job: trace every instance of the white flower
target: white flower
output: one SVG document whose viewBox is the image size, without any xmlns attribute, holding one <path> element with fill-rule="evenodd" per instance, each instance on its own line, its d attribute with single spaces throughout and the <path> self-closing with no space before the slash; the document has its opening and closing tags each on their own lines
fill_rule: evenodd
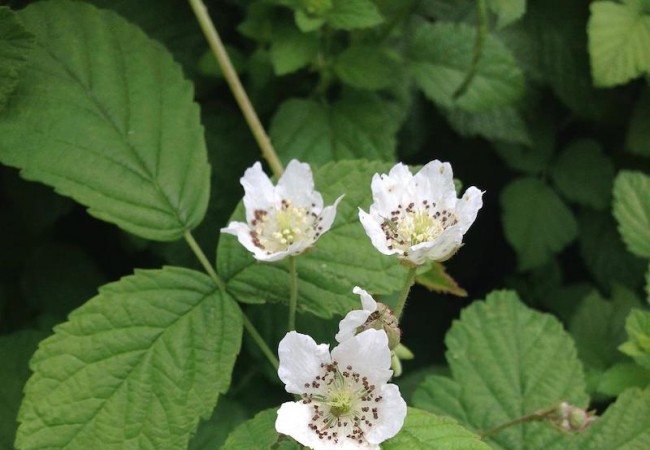
<svg viewBox="0 0 650 450">
<path fill-rule="evenodd" d="M 290 331 L 279 344 L 280 365 L 278 374 L 288 392 L 302 396 L 300 401 L 285 403 L 280 407 L 275 425 L 278 432 L 289 435 L 302 444 L 315 450 L 354 449 L 378 450 L 381 442 L 394 436 L 402 427 L 406 414 L 407 408 L 397 386 L 388 382 L 393 373 L 389 368 L 392 360 L 385 331 L 369 329 L 341 343 L 330 352 L 327 344 L 318 344 L 309 336 Z"/>
<path fill-rule="evenodd" d="M 264 261 L 277 261 L 287 256 L 300 254 L 315 243 L 321 235 L 330 229 L 336 215 L 336 208 L 343 196 L 339 197 L 333 205 L 323 208 L 323 200 L 321 194 L 314 190 L 313 176 L 308 164 L 292 160 L 275 187 L 258 162 L 248 169 L 240 180 L 245 192 L 243 201 L 245 206 L 247 223 L 239 222 L 231 222 L 222 232 L 237 236 L 240 243 L 253 254 L 256 259 Z"/>
<path fill-rule="evenodd" d="M 373 201 L 368 214 L 359 208 L 359 218 L 374 246 L 382 253 L 388 255 L 397 254 L 400 259 L 407 260 L 416 265 L 421 265 L 428 260 L 443 261 L 452 256 L 462 244 L 463 236 L 474 221 L 478 211 L 482 206 L 482 192 L 475 187 L 468 188 L 461 199 L 456 198 L 451 165 L 435 160 L 425 165 L 417 174 L 412 175 L 407 166 L 399 163 L 392 168 L 388 174 L 374 174 L 371 185 Z"/>
</svg>

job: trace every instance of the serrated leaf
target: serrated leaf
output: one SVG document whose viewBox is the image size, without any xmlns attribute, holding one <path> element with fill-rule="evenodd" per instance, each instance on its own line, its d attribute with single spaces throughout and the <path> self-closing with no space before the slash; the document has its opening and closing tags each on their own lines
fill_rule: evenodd
<svg viewBox="0 0 650 450">
<path fill-rule="evenodd" d="M 650 90 L 646 87 L 639 97 L 635 105 L 633 113 L 628 126 L 626 137 L 626 150 L 632 153 L 643 156 L 650 157 Z"/>
<path fill-rule="evenodd" d="M 37 46 L 23 72 L 23 78 L 0 122 L 0 159 L 3 163 L 20 168 L 25 178 L 45 183 L 85 205 L 95 217 L 111 222 L 130 232 L 149 239 L 175 240 L 201 222 L 207 206 L 209 191 L 209 171 L 198 107 L 193 101 L 193 86 L 183 78 L 181 69 L 161 46 L 145 36 L 143 32 L 113 13 L 100 10 L 81 2 L 52 1 L 33 4 L 19 12 L 19 17 L 28 29 L 36 35 Z"/>
<path fill-rule="evenodd" d="M 447 116 L 451 126 L 460 134 L 467 137 L 481 136 L 492 141 L 500 141 L 513 144 L 531 145 L 532 142 L 526 122 L 515 108 L 511 106 L 494 109 L 478 113 L 472 113 L 458 109 L 447 112 Z"/>
<path fill-rule="evenodd" d="M 89 449 L 101 442 L 102 449 L 185 449 L 200 417 L 210 415 L 218 396 L 229 387 L 231 372 L 241 343 L 242 323 L 237 304 L 226 294 L 218 290 L 206 275 L 186 269 L 167 267 L 160 270 L 142 270 L 102 288 L 99 294 L 69 316 L 69 321 L 56 327 L 54 335 L 41 343 L 30 364 L 34 373 L 27 384 L 19 416 L 20 424 L 16 446 L 22 450 L 49 448 Z"/>
<path fill-rule="evenodd" d="M 650 258 L 650 194 L 650 177 L 640 172 L 622 171 L 615 178 L 613 193 L 614 198 L 613 207 L 613 213 L 618 223 L 618 228 L 629 251 L 641 257 Z"/>
<path fill-rule="evenodd" d="M 626 362 L 616 364 L 603 373 L 597 388 L 598 392 L 602 393 L 611 397 L 615 397 L 619 395 L 627 389 L 634 387 L 644 388 L 650 385 L 650 370 L 644 368 L 634 363 Z"/>
<path fill-rule="evenodd" d="M 506 106 L 518 100 L 524 94 L 524 75 L 518 67 L 510 51 L 493 36 L 489 34 L 485 37 L 484 47 L 472 80 L 463 94 L 455 98 L 456 91 L 463 83 L 472 66 L 473 60 L 475 36 L 475 28 L 464 24 L 435 23 L 421 26 L 416 31 L 409 49 L 409 68 L 417 85 L 429 99 L 446 108 L 452 109 L 456 107 L 471 112 L 478 112 Z"/>
<path fill-rule="evenodd" d="M 273 408 L 261 412 L 251 419 L 238 426 L 230 435 L 220 450 L 267 450 L 279 448 L 297 450 L 302 447 L 291 439 L 276 432 L 275 427 L 275 421 L 277 417 L 277 408 Z M 282 447 L 278 447 L 281 442 Z"/>
<path fill-rule="evenodd" d="M 401 450 L 406 449 L 423 450 L 427 449 L 446 450 L 489 450 L 489 446 L 482 441 L 478 436 L 465 429 L 454 420 L 447 417 L 440 417 L 425 411 L 415 408 L 408 408 L 406 419 L 403 427 L 395 437 L 383 443 L 381 447 L 385 450 Z"/>
<path fill-rule="evenodd" d="M 416 397 L 420 407 L 448 412 L 474 430 L 488 430 L 532 412 L 566 401 L 584 407 L 588 402 L 581 365 L 577 358 L 574 344 L 557 319 L 550 315 L 537 312 L 523 305 L 513 291 L 497 291 L 488 295 L 487 300 L 474 302 L 462 311 L 460 320 L 453 324 L 445 339 L 448 349 L 446 355 L 452 374 L 453 385 L 444 381 L 442 386 L 432 388 L 431 382 L 439 382 L 440 378 L 427 379 Z M 496 449 L 546 448 L 563 438 L 563 433 L 545 423 L 528 423 L 507 428 L 489 438 L 488 442 Z M 434 396 L 423 397 L 422 390 L 428 390 Z"/>
<path fill-rule="evenodd" d="M 346 195 L 338 207 L 336 219 L 331 229 L 323 235 L 311 250 L 297 259 L 299 309 L 327 319 L 334 314 L 345 315 L 349 310 L 358 308 L 358 297 L 352 294 L 352 287 L 358 285 L 374 294 L 386 294 L 394 292 L 403 283 L 406 271 L 395 259 L 382 255 L 373 247 L 358 220 L 358 207 L 367 208 L 371 202 L 370 181 L 374 173 L 386 171 L 390 166 L 378 162 L 343 161 L 336 163 L 331 163 L 314 170 L 315 186 L 322 194 L 326 204 L 331 204 L 341 193 Z M 218 272 L 227 283 L 228 290 L 241 302 L 287 302 L 289 289 L 289 276 L 286 262 L 269 264 L 256 262 L 234 237 L 225 236 L 220 240 L 217 255 Z M 233 215 L 232 220 L 242 220 L 245 214 L 241 203 Z"/>
<path fill-rule="evenodd" d="M 328 106 L 312 100 L 292 99 L 285 101 L 274 116 L 271 124 L 270 135 L 282 160 L 287 161 L 294 158 L 318 165 L 334 160 L 362 158 L 368 159 L 393 160 L 395 156 L 396 144 L 395 135 L 398 126 L 385 102 L 369 94 L 348 96 Z"/>
<path fill-rule="evenodd" d="M 383 18 L 377 7 L 372 0 L 331 0 L 332 5 L 332 9 L 327 12 L 325 16 L 327 22 L 332 28 L 337 29 L 348 30 L 373 27 L 383 22 Z"/>
<path fill-rule="evenodd" d="M 417 275 L 416 282 L 430 291 L 441 293 L 445 293 L 463 297 L 467 297 L 467 291 L 458 285 L 458 283 L 447 273 L 443 264 L 438 262 L 432 262 L 427 270 Z"/>
<path fill-rule="evenodd" d="M 632 310 L 626 321 L 625 326 L 628 336 L 628 340 L 619 347 L 621 351 L 634 359 L 636 363 L 650 371 L 650 312 L 636 309 Z"/>
<path fill-rule="evenodd" d="M 26 30 L 17 19 L 15 13 L 7 7 L 0 6 L 0 112 L 4 109 L 10 96 L 16 87 L 19 81 L 20 73 L 34 44 L 33 35 Z"/>
<path fill-rule="evenodd" d="M 413 395 L 413 406 L 423 409 L 439 415 L 448 415 L 462 423 L 466 424 L 470 423 L 465 410 L 465 406 L 461 402 L 462 386 L 457 382 L 448 376 L 430 375 L 423 380 L 417 387 Z"/>
<path fill-rule="evenodd" d="M 319 49 L 319 38 L 318 34 L 314 32 L 308 33 L 303 33 L 293 25 L 287 24 L 283 26 L 275 26 L 274 31 L 271 37 L 271 45 L 269 55 L 276 75 L 280 76 L 288 74 L 304 67 L 310 63 L 316 55 Z"/>
<path fill-rule="evenodd" d="M 488 0 L 488 5 L 493 12 L 498 16 L 498 21 L 497 26 L 501 28 L 505 27 L 520 19 L 526 11 L 526 0 Z"/>
<path fill-rule="evenodd" d="M 615 171 L 614 167 L 610 160 L 605 156 L 599 143 L 588 138 L 571 142 L 555 161 L 551 174 L 558 189 L 566 198 L 577 203 L 600 210 L 604 210 L 609 206 L 611 199 L 611 192 Z"/>
<path fill-rule="evenodd" d="M 647 301 L 649 305 L 650 303 L 650 264 L 649 262 L 647 273 L 646 271 L 645 284 L 645 290 L 647 297 Z"/>
<path fill-rule="evenodd" d="M 508 184 L 501 194 L 501 202 L 503 210 L 503 225 L 506 238 L 517 252 L 520 270 L 527 270 L 544 264 L 555 254 L 559 252 L 577 236 L 577 223 L 572 213 L 552 189 L 537 179 L 531 178 L 519 178 Z"/>
<path fill-rule="evenodd" d="M 378 47 L 366 45 L 356 45 L 348 48 L 339 55 L 334 64 L 334 71 L 339 78 L 345 83 L 353 87 L 361 89 L 376 90 L 383 89 L 389 87 L 394 83 L 396 74 L 398 70 L 398 63 L 383 49 Z"/>
<path fill-rule="evenodd" d="M 189 442 L 188 450 L 215 450 L 221 447 L 224 443 L 229 435 L 236 427 L 247 419 L 248 415 L 241 403 L 233 401 L 227 397 L 221 397 L 212 415 L 208 420 L 202 421 Z"/>
<path fill-rule="evenodd" d="M 588 24 L 589 48 L 594 83 L 598 86 L 605 87 L 614 86 L 625 83 L 639 76 L 650 72 L 650 54 L 647 50 L 650 46 L 650 16 L 639 0 L 626 0 L 623 4 L 606 1 L 595 2 L 590 5 L 591 17 Z"/>
</svg>

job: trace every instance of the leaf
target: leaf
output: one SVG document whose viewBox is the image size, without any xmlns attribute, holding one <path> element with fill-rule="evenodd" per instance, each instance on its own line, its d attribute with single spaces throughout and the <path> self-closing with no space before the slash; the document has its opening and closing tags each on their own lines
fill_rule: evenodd
<svg viewBox="0 0 650 450">
<path fill-rule="evenodd" d="M 99 10 L 82 2 L 52 1 L 33 4 L 19 12 L 20 19 L 36 36 L 37 45 L 23 73 L 23 79 L 0 123 L 0 159 L 3 163 L 20 168 L 25 178 L 42 182 L 86 205 L 93 216 L 111 222 L 136 235 L 154 240 L 175 240 L 201 222 L 207 205 L 209 190 L 209 171 L 198 107 L 193 101 L 192 85 L 183 79 L 181 69 L 161 46 L 150 40 L 137 28 L 110 12 Z"/>
<path fill-rule="evenodd" d="M 373 27 L 382 23 L 383 19 L 375 4 L 370 0 L 331 0 L 332 5 L 332 9 L 327 12 L 325 16 L 328 24 L 335 29 L 348 30 Z"/>
<path fill-rule="evenodd" d="M 559 252 L 577 236 L 577 223 L 572 213 L 552 189 L 536 179 L 532 178 L 519 178 L 508 184 L 501 194 L 501 202 L 503 210 L 503 222 L 506 239 L 517 251 L 520 270 L 527 270 L 544 264 L 555 254 Z"/>
<path fill-rule="evenodd" d="M 352 287 L 358 285 L 374 294 L 392 294 L 404 281 L 406 270 L 393 258 L 380 254 L 372 245 L 358 220 L 358 206 L 366 209 L 371 202 L 370 181 L 373 174 L 379 172 L 385 173 L 390 166 L 377 162 L 343 161 L 336 163 L 331 163 L 314 170 L 315 186 L 322 194 L 326 204 L 331 204 L 341 193 L 346 195 L 338 207 L 336 219 L 331 229 L 323 235 L 311 250 L 297 259 L 299 310 L 306 311 L 324 318 L 330 318 L 333 314 L 344 315 L 349 311 L 358 308 L 358 296 L 352 294 Z M 226 282 L 228 291 L 242 302 L 288 302 L 289 276 L 286 262 L 269 264 L 256 262 L 250 254 L 240 245 L 235 237 L 225 236 L 220 240 L 217 255 L 218 272 Z M 242 220 L 245 214 L 241 203 L 233 215 L 231 220 Z"/>
<path fill-rule="evenodd" d="M 513 144 L 531 145 L 533 141 L 531 139 L 529 131 L 526 123 L 519 112 L 513 106 L 508 106 L 477 113 L 472 113 L 458 109 L 448 111 L 447 116 L 451 126 L 461 135 L 467 137 L 481 136 L 492 141 L 500 141 Z"/>
<path fill-rule="evenodd" d="M 351 95 L 328 106 L 312 100 L 289 99 L 281 105 L 271 122 L 270 135 L 282 160 L 287 161 L 294 158 L 317 165 L 336 160 L 361 158 L 391 161 L 395 158 L 397 126 L 386 103 L 371 95 Z"/>
<path fill-rule="evenodd" d="M 416 30 L 408 54 L 409 62 L 408 66 L 417 85 L 429 99 L 442 106 L 450 109 L 456 107 L 471 112 L 478 112 L 510 105 L 524 94 L 524 76 L 508 49 L 493 36 L 488 34 L 485 39 L 482 55 L 476 67 L 475 74 L 466 91 L 455 100 L 455 94 L 471 70 L 474 51 L 475 29 L 469 25 L 461 24 L 437 23 L 423 25 Z"/>
<path fill-rule="evenodd" d="M 297 450 L 302 447 L 289 438 L 279 434 L 275 430 L 275 422 L 277 415 L 277 408 L 272 408 L 259 413 L 253 418 L 245 422 L 239 426 L 231 433 L 226 442 L 221 448 L 221 450 L 267 450 L 279 448 Z M 282 442 L 282 447 L 275 446 Z"/>
<path fill-rule="evenodd" d="M 650 177 L 640 172 L 622 171 L 615 178 L 613 193 L 614 198 L 613 207 L 613 213 L 618 223 L 618 229 L 629 251 L 643 258 L 650 258 L 650 194 Z"/>
<path fill-rule="evenodd" d="M 575 346 L 557 319 L 550 315 L 537 312 L 523 305 L 513 291 L 494 291 L 483 301 L 476 301 L 462 311 L 460 320 L 454 322 L 446 337 L 447 350 L 446 357 L 452 373 L 452 380 L 446 381 L 440 377 L 428 378 L 415 394 L 415 402 L 419 407 L 440 412 L 445 411 L 473 430 L 488 430 L 532 412 L 566 401 L 584 407 L 588 402 L 581 365 L 577 358 Z M 493 448 L 514 449 L 532 448 L 539 449 L 546 448 L 563 437 L 561 432 L 546 424 L 528 423 L 510 427 L 488 438 Z M 423 395 L 426 391 L 431 393 L 427 396 Z"/>
<path fill-rule="evenodd" d="M 605 156 L 599 143 L 590 139 L 575 140 L 566 147 L 556 160 L 551 173 L 558 190 L 568 199 L 577 203 L 600 210 L 604 210 L 610 205 L 612 188 L 615 170 L 611 160 Z"/>
<path fill-rule="evenodd" d="M 143 270 L 103 287 L 99 294 L 69 316 L 69 321 L 56 327 L 54 335 L 41 343 L 30 364 L 34 374 L 27 383 L 19 417 L 20 423 L 16 444 L 19 449 L 66 448 L 71 450 L 95 448 L 100 441 L 103 449 L 142 448 L 171 450 L 184 449 L 201 416 L 209 416 L 220 394 L 226 391 L 230 383 L 230 375 L 241 343 L 242 323 L 238 307 L 231 297 L 219 291 L 206 275 L 186 269 L 167 267 L 160 270 Z"/>
<path fill-rule="evenodd" d="M 634 363 L 625 362 L 616 364 L 610 368 L 602 375 L 597 390 L 606 395 L 613 397 L 619 396 L 624 391 L 632 387 L 644 388 L 650 385 L 650 371 Z"/>
<path fill-rule="evenodd" d="M 644 10 L 641 0 L 627 0 L 622 4 L 607 1 L 595 2 L 590 5 L 591 15 L 587 29 L 589 38 L 589 52 L 591 59 L 592 73 L 595 85 L 602 87 L 609 87 L 623 84 L 639 76 L 650 72 L 650 53 L 646 52 L 650 45 L 650 14 Z"/>
<path fill-rule="evenodd" d="M 467 297 L 467 291 L 459 286 L 457 282 L 447 273 L 444 264 L 437 262 L 432 262 L 427 270 L 417 275 L 416 280 L 417 283 L 431 291 L 439 293 L 446 293 L 462 297 Z"/>
<path fill-rule="evenodd" d="M 488 0 L 488 5 L 493 12 L 498 16 L 497 28 L 502 28 L 507 26 L 520 19 L 526 11 L 526 0 Z"/>
<path fill-rule="evenodd" d="M 213 450 L 221 448 L 230 433 L 237 426 L 246 420 L 248 416 L 245 410 L 241 404 L 232 400 L 227 397 L 221 397 L 219 402 L 212 415 L 208 420 L 201 422 L 196 432 L 192 437 L 189 444 L 188 450 Z"/>
<path fill-rule="evenodd" d="M 643 156 L 650 157 L 650 90 L 646 87 L 642 92 L 635 105 L 632 116 L 629 123 L 626 136 L 626 150 L 632 153 Z"/>
<path fill-rule="evenodd" d="M 366 45 L 356 45 L 348 48 L 341 53 L 336 59 L 333 67 L 336 74 L 343 82 L 353 87 L 361 89 L 376 90 L 387 88 L 393 84 L 398 70 L 398 62 L 382 48 Z"/>
<path fill-rule="evenodd" d="M 647 297 L 647 301 L 649 305 L 650 303 L 650 262 L 648 265 L 648 269 L 646 273 L 645 282 L 645 290 Z"/>
<path fill-rule="evenodd" d="M 387 450 L 417 449 L 456 450 L 489 450 L 489 446 L 480 440 L 478 436 L 465 429 L 454 420 L 447 417 L 440 417 L 423 410 L 409 407 L 404 425 L 396 436 L 382 444 L 382 449 Z"/>
<path fill-rule="evenodd" d="M 319 38 L 317 33 L 303 33 L 293 25 L 275 26 L 269 54 L 276 75 L 280 76 L 285 75 L 300 69 L 308 65 L 315 57 L 319 49 Z"/>
<path fill-rule="evenodd" d="M 0 6 L 0 113 L 4 109 L 10 96 L 18 84 L 20 78 L 20 74 L 25 64 L 33 46 L 33 35 L 26 30 L 18 21 L 14 12 L 8 8 Z"/>
<path fill-rule="evenodd" d="M 632 310 L 626 321 L 625 326 L 628 336 L 628 340 L 619 347 L 621 351 L 634 359 L 636 363 L 650 371 L 650 312 L 637 309 Z"/>
</svg>

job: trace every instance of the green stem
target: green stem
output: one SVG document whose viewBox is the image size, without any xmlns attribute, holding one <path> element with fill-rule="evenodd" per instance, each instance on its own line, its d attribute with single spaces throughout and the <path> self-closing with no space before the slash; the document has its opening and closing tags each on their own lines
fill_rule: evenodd
<svg viewBox="0 0 650 450">
<path fill-rule="evenodd" d="M 254 341 L 258 346 L 263 353 L 276 371 L 279 367 L 279 361 L 273 352 L 268 346 L 262 337 L 253 324 L 248 318 L 244 312 L 239 308 L 243 322 L 244 326 Z"/>
<path fill-rule="evenodd" d="M 295 324 L 295 319 L 297 306 L 298 292 L 297 274 L 296 267 L 296 257 L 290 255 L 289 260 L 290 290 L 289 308 L 288 331 L 293 331 L 296 329 Z"/>
<path fill-rule="evenodd" d="M 457 99 L 464 94 L 475 77 L 478 70 L 478 65 L 482 56 L 485 39 L 487 32 L 487 26 L 488 20 L 486 0 L 477 0 L 477 21 L 476 25 L 477 31 L 473 59 L 470 68 L 463 81 L 453 94 L 453 98 Z"/>
<path fill-rule="evenodd" d="M 509 421 L 498 426 L 483 432 L 479 433 L 479 436 L 484 439 L 498 433 L 503 430 L 516 425 L 524 423 L 536 421 L 540 421 L 546 419 L 549 415 L 553 413 L 557 410 L 557 406 L 552 406 L 554 407 L 545 408 Z"/>
<path fill-rule="evenodd" d="M 185 232 L 184 236 L 187 242 L 199 261 L 210 277 L 219 287 L 221 290 L 225 289 L 225 285 L 218 275 L 213 267 L 208 260 L 206 256 L 198 244 L 189 230 Z"/>
<path fill-rule="evenodd" d="M 395 317 L 397 318 L 398 322 L 403 312 L 406 302 L 408 296 L 411 288 L 414 284 L 417 270 L 417 267 L 413 267 L 409 269 L 404 285 L 398 299 L 394 312 Z"/>
<path fill-rule="evenodd" d="M 210 17 L 206 7 L 202 0 L 188 0 L 197 18 L 199 24 L 215 56 L 223 74 L 261 150 L 263 156 L 268 163 L 273 173 L 278 177 L 282 175 L 283 171 L 283 167 L 259 118 L 247 95 L 227 53 L 215 26 Z"/>
</svg>

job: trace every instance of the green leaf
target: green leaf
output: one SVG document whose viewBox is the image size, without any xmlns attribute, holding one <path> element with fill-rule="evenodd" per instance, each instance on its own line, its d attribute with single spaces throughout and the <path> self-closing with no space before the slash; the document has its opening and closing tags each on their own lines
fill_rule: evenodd
<svg viewBox="0 0 650 450">
<path fill-rule="evenodd" d="M 565 401 L 580 406 L 586 406 L 587 402 L 582 366 L 578 360 L 574 344 L 557 319 L 550 315 L 537 312 L 523 305 L 513 291 L 497 291 L 488 295 L 487 300 L 474 302 L 462 311 L 460 321 L 455 321 L 445 339 L 448 349 L 446 355 L 452 374 L 452 380 L 447 381 L 440 377 L 428 378 L 414 396 L 415 402 L 419 407 L 438 412 L 446 412 L 473 430 L 487 430 L 543 408 Z M 530 448 L 542 449 L 564 437 L 561 432 L 546 424 L 528 423 L 510 427 L 489 438 L 493 448 L 516 449 Z"/>
<path fill-rule="evenodd" d="M 626 83 L 632 79 L 650 72 L 650 54 L 647 50 L 650 46 L 650 14 L 644 10 L 640 0 L 627 0 L 622 4 L 606 1 L 592 2 L 591 7 L 591 17 L 588 25 L 589 47 L 594 82 L 597 86 L 608 87 Z"/>
<path fill-rule="evenodd" d="M 497 26 L 501 28 L 505 27 L 520 19 L 526 13 L 526 0 L 488 0 L 488 5 L 493 12 L 498 16 L 498 21 Z"/>
<path fill-rule="evenodd" d="M 428 267 L 428 269 L 418 274 L 416 278 L 416 282 L 430 291 L 441 293 L 451 294 L 456 296 L 465 297 L 467 296 L 467 291 L 458 285 L 458 283 L 447 273 L 444 264 L 437 262 L 432 262 Z"/>
<path fill-rule="evenodd" d="M 0 112 L 3 110 L 7 103 L 9 97 L 13 92 L 19 82 L 21 71 L 25 64 L 33 46 L 33 35 L 26 30 L 18 21 L 14 12 L 6 7 L 0 7 Z"/>
<path fill-rule="evenodd" d="M 632 310 L 626 321 L 625 328 L 628 335 L 628 340 L 619 347 L 622 352 L 633 358 L 635 362 L 646 369 L 650 370 L 650 312 L 636 309 Z"/>
<path fill-rule="evenodd" d="M 201 416 L 209 417 L 220 393 L 227 391 L 232 369 L 241 343 L 242 323 L 237 304 L 227 294 L 220 292 L 206 275 L 186 269 L 168 267 L 160 270 L 142 270 L 117 282 L 104 286 L 98 295 L 69 316 L 69 321 L 56 327 L 54 336 L 42 342 L 30 364 L 34 374 L 27 383 L 24 400 L 20 411 L 17 447 L 21 449 L 51 448 L 84 449 L 95 448 L 100 441 L 103 449 L 142 448 L 167 450 L 184 449 Z"/>
<path fill-rule="evenodd" d="M 446 108 L 458 108 L 472 112 L 478 112 L 510 105 L 524 94 L 524 77 L 509 50 L 495 37 L 488 34 L 485 39 L 482 55 L 476 67 L 475 75 L 465 92 L 456 99 L 454 94 L 464 81 L 472 67 L 475 37 L 475 28 L 464 24 L 435 23 L 421 26 L 415 32 L 409 51 L 409 67 L 417 85 L 429 99 Z"/>
<path fill-rule="evenodd" d="M 537 179 L 531 178 L 521 178 L 515 180 L 506 186 L 501 195 L 501 202 L 503 210 L 503 222 L 506 239 L 517 251 L 520 270 L 527 270 L 544 264 L 555 254 L 559 252 L 577 236 L 577 223 L 572 213 L 553 190 Z"/>
<path fill-rule="evenodd" d="M 357 285 L 374 294 L 394 293 L 403 282 L 407 271 L 395 259 L 381 254 L 373 247 L 358 219 L 358 206 L 366 209 L 371 202 L 370 181 L 374 173 L 387 171 L 389 165 L 375 162 L 343 161 L 336 163 L 331 163 L 314 170 L 315 186 L 322 194 L 326 204 L 331 204 L 341 193 L 346 195 L 338 207 L 336 219 L 331 229 L 321 237 L 311 250 L 297 259 L 299 309 L 327 319 L 334 314 L 343 315 L 359 306 L 358 296 L 352 294 L 352 288 Z M 238 300 L 246 302 L 288 302 L 289 276 L 286 262 L 272 263 L 259 263 L 242 247 L 234 236 L 223 236 L 219 243 L 217 258 L 218 271 L 227 283 L 227 288 Z M 242 220 L 245 214 L 241 203 L 233 215 L 232 220 Z"/>
<path fill-rule="evenodd" d="M 315 57 L 319 49 L 319 37 L 317 33 L 304 33 L 291 24 L 274 27 L 269 55 L 272 63 L 275 74 L 279 76 L 285 75 L 300 69 L 309 64 Z"/>
<path fill-rule="evenodd" d="M 513 144 L 521 144 L 530 146 L 532 142 L 526 122 L 516 108 L 509 106 L 476 113 L 472 113 L 458 109 L 447 112 L 447 116 L 451 126 L 461 135 L 467 137 L 481 136 L 492 141 L 500 141 Z"/>
<path fill-rule="evenodd" d="M 599 392 L 612 397 L 616 397 L 626 390 L 632 387 L 644 388 L 650 385 L 650 371 L 634 363 L 625 362 L 616 364 L 607 370 L 602 376 L 599 384 L 597 388 Z"/>
<path fill-rule="evenodd" d="M 611 201 L 611 192 L 615 171 L 614 167 L 610 160 L 605 156 L 599 143 L 588 139 L 573 141 L 558 157 L 552 169 L 551 175 L 559 191 L 568 199 L 577 203 L 600 210 L 607 209 Z"/>
<path fill-rule="evenodd" d="M 632 153 L 643 156 L 650 157 L 650 90 L 646 87 L 638 98 L 631 118 L 628 126 L 626 138 L 626 150 Z"/>
<path fill-rule="evenodd" d="M 650 448 L 650 427 L 646 424 L 650 423 L 650 388 L 643 389 L 633 388 L 624 392 L 586 432 L 580 435 L 579 444 L 572 448 L 583 450 L 602 450 L 606 449 L 627 450 L 638 450 Z"/>
<path fill-rule="evenodd" d="M 246 420 L 248 416 L 243 406 L 239 403 L 232 400 L 227 397 L 220 398 L 217 406 L 209 419 L 201 422 L 196 432 L 192 437 L 187 450 L 216 450 L 222 446 L 230 433 L 237 426 Z"/>
<path fill-rule="evenodd" d="M 376 159 L 389 161 L 394 159 L 396 148 L 395 134 L 398 126 L 385 102 L 369 94 L 347 96 L 329 106 L 312 100 L 292 99 L 285 101 L 274 116 L 271 124 L 270 135 L 282 160 L 287 161 L 294 158 L 317 165 L 334 160 L 353 159 L 357 158 Z"/>
<path fill-rule="evenodd" d="M 35 36 L 38 44 L 23 72 L 23 78 L 0 122 L 0 159 L 3 163 L 20 168 L 25 178 L 45 183 L 88 207 L 91 214 L 142 237 L 159 240 L 175 240 L 202 221 L 208 200 L 210 168 L 208 164 L 198 107 L 193 101 L 193 86 L 183 79 L 181 69 L 161 46 L 146 37 L 142 31 L 110 12 L 99 10 L 82 2 L 52 1 L 33 4 L 19 12 L 20 19 Z"/>
<path fill-rule="evenodd" d="M 339 78 L 345 83 L 353 87 L 361 89 L 376 90 L 387 88 L 393 84 L 398 70 L 398 62 L 390 55 L 384 49 L 373 46 L 363 45 L 356 45 L 348 48 L 339 55 L 334 64 L 334 71 Z"/>
<path fill-rule="evenodd" d="M 370 0 L 331 0 L 332 4 L 332 9 L 327 12 L 325 16 L 328 24 L 335 29 L 351 30 L 353 29 L 373 27 L 382 23 L 383 18 L 375 4 Z"/>
<path fill-rule="evenodd" d="M 648 265 L 648 269 L 646 273 L 645 282 L 645 290 L 647 297 L 647 301 L 649 305 L 650 303 L 650 262 Z"/>
<path fill-rule="evenodd" d="M 279 448 L 297 450 L 302 447 L 289 438 L 279 434 L 275 430 L 275 422 L 277 415 L 277 408 L 272 408 L 259 413 L 253 418 L 245 422 L 239 426 L 231 433 L 226 442 L 221 448 L 221 450 L 267 450 Z"/>
<path fill-rule="evenodd" d="M 618 223 L 618 229 L 629 251 L 643 258 L 650 258 L 650 194 L 650 177 L 640 172 L 622 171 L 617 176 L 614 183 L 613 196 L 614 196 L 613 213 Z"/>
<path fill-rule="evenodd" d="M 489 450 L 489 446 L 483 442 L 478 436 L 465 429 L 454 420 L 447 417 L 439 417 L 429 412 L 414 408 L 408 408 L 406 419 L 403 427 L 395 437 L 382 444 L 382 450 L 401 450 L 406 449 L 423 450 L 427 449 L 446 450 Z"/>
</svg>

